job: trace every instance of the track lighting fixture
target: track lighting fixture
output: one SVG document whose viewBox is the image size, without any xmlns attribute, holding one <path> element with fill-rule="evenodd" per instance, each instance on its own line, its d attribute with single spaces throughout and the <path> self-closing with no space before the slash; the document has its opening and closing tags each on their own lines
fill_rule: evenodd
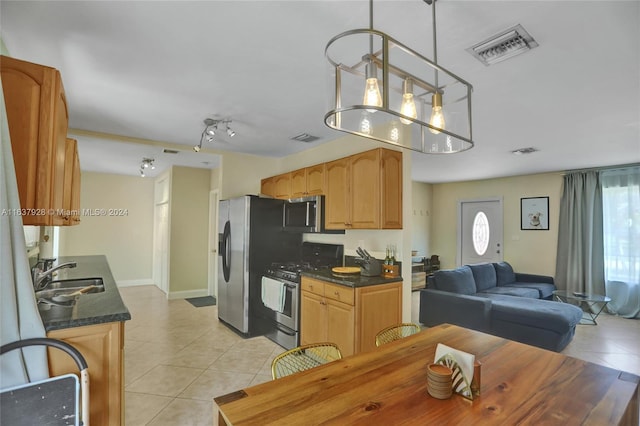
<svg viewBox="0 0 640 426">
<path fill-rule="evenodd" d="M 222 119 L 218 120 L 210 118 L 207 118 L 203 121 L 205 125 L 205 129 L 203 130 L 199 144 L 194 146 L 193 149 L 196 152 L 200 152 L 201 149 L 204 142 L 214 142 L 214 137 L 219 129 L 219 126 L 224 125 L 224 129 L 228 137 L 231 138 L 235 136 L 236 132 L 231 129 L 229 125 L 232 121 L 231 119 Z"/>
<path fill-rule="evenodd" d="M 145 177 L 146 176 L 145 171 L 149 169 L 152 170 L 156 169 L 154 163 L 155 159 L 149 158 L 143 158 L 141 163 L 140 166 L 140 173 L 141 177 Z"/>
</svg>

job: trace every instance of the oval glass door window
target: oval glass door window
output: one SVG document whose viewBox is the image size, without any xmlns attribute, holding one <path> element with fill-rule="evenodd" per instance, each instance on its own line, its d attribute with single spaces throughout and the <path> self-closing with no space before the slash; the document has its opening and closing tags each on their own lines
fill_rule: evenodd
<svg viewBox="0 0 640 426">
<path fill-rule="evenodd" d="M 490 231 L 488 219 L 484 212 L 480 211 L 475 216 L 473 223 L 472 231 L 473 233 L 472 237 L 473 245 L 475 251 L 479 256 L 483 256 L 486 252 L 488 248 L 490 237 Z"/>
</svg>

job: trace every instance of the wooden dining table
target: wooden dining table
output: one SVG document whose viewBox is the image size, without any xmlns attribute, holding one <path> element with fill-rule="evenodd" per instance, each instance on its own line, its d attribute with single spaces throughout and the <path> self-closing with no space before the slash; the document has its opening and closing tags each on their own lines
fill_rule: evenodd
<svg viewBox="0 0 640 426">
<path fill-rule="evenodd" d="M 369 352 L 347 357 L 312 369 L 214 398 L 220 425 L 312 425 L 317 424 L 354 425 L 564 425 L 638 425 L 639 409 L 638 376 L 546 350 L 452 325 L 444 324 L 387 344 Z M 471 400 L 455 394 L 451 398 L 442 400 L 431 397 L 427 391 L 427 366 L 433 362 L 438 343 L 475 355 L 481 366 L 480 395 Z"/>
</svg>

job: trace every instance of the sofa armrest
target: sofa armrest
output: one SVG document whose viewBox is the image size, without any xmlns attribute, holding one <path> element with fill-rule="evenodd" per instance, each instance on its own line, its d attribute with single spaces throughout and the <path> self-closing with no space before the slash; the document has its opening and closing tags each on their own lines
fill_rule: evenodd
<svg viewBox="0 0 640 426">
<path fill-rule="evenodd" d="M 433 326 L 445 323 L 457 325 L 475 330 L 488 332 L 490 328 L 491 299 L 470 295 L 466 295 L 448 292 L 432 289 L 422 289 L 420 292 L 420 301 L 419 322 L 427 326 Z"/>
<path fill-rule="evenodd" d="M 516 282 L 521 283 L 545 283 L 554 284 L 554 278 L 550 276 L 539 275 L 523 273 L 515 273 Z"/>
</svg>

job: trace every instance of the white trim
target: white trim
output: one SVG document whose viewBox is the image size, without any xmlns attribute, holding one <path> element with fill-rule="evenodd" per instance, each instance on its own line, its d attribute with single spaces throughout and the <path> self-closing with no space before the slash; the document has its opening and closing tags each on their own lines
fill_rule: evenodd
<svg viewBox="0 0 640 426">
<path fill-rule="evenodd" d="M 151 285 L 155 285 L 153 279 L 151 278 L 145 278 L 147 279 L 125 280 L 120 280 L 116 282 L 117 286 L 120 287 L 131 287 L 138 286 Z"/>
<path fill-rule="evenodd" d="M 219 194 L 219 189 L 214 189 L 209 192 L 209 227 L 208 250 L 208 295 L 214 295 L 217 299 L 217 263 L 218 255 L 217 251 L 218 247 L 218 216 Z M 212 215 L 212 208 L 215 213 L 215 215 Z"/>
<path fill-rule="evenodd" d="M 178 299 L 182 299 L 198 297 L 204 297 L 209 295 L 206 289 L 200 289 L 198 290 L 193 290 L 173 292 L 168 293 L 167 298 L 170 300 Z"/>
</svg>

